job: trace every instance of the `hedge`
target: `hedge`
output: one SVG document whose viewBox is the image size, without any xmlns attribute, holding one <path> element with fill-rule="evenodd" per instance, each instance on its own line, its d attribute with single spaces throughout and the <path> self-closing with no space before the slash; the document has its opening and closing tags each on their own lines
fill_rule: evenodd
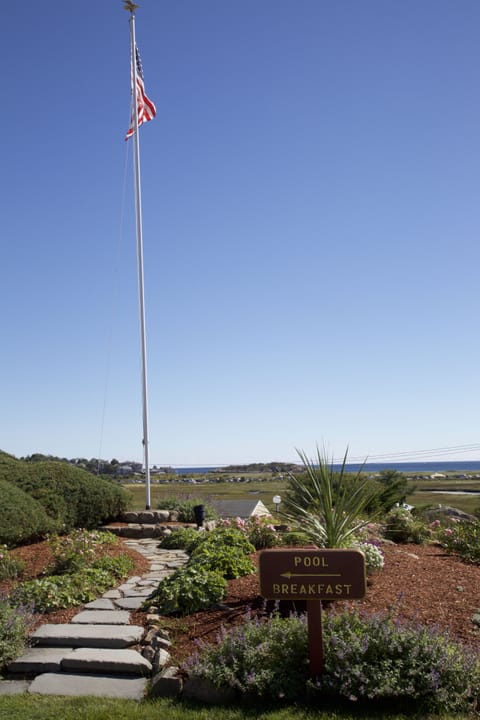
<svg viewBox="0 0 480 720">
<path fill-rule="evenodd" d="M 58 524 L 48 516 L 41 504 L 17 486 L 0 478 L 0 544 L 4 543 L 10 547 L 40 538 L 58 529 Z"/>
</svg>

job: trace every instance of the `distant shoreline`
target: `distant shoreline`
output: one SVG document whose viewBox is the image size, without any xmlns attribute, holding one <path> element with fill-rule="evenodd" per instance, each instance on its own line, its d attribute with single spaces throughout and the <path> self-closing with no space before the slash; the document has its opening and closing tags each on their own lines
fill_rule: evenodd
<svg viewBox="0 0 480 720">
<path fill-rule="evenodd" d="M 429 474 L 437 472 L 444 473 L 465 473 L 480 472 L 480 460 L 473 461 L 440 461 L 418 462 L 367 463 L 364 465 L 357 463 L 347 464 L 346 468 L 348 472 L 357 472 L 362 469 L 366 472 L 373 473 L 380 472 L 384 470 L 396 470 L 404 473 Z M 192 474 L 204 474 L 216 469 L 227 471 L 228 465 L 223 466 L 174 467 L 175 473 L 179 475 Z M 340 469 L 341 465 L 337 463 L 334 467 Z"/>
</svg>

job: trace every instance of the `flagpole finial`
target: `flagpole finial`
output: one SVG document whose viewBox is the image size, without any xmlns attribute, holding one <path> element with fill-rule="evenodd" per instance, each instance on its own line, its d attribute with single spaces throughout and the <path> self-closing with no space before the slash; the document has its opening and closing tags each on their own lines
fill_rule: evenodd
<svg viewBox="0 0 480 720">
<path fill-rule="evenodd" d="M 132 14 L 135 14 L 135 10 L 140 7 L 138 4 L 136 4 L 130 0 L 123 0 L 124 2 L 124 9 L 128 11 Z"/>
</svg>

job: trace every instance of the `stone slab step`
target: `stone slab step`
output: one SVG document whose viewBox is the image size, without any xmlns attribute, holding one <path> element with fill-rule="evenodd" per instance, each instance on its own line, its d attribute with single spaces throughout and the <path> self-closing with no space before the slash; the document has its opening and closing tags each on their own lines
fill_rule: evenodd
<svg viewBox="0 0 480 720">
<path fill-rule="evenodd" d="M 147 676 L 151 674 L 152 668 L 152 664 L 138 652 L 130 649 L 122 650 L 110 650 L 94 648 L 79 648 L 64 656 L 61 663 L 61 667 L 62 671 L 79 673 L 85 673 L 98 672 L 104 675 L 122 675 L 120 674 Z"/>
<path fill-rule="evenodd" d="M 74 624 L 115 625 L 128 625 L 130 617 L 130 612 L 123 610 L 112 610 L 101 609 L 97 610 L 85 610 L 80 612 L 72 618 L 70 622 Z"/>
<path fill-rule="evenodd" d="M 83 675 L 79 674 L 55 673 L 46 673 L 36 677 L 28 688 L 28 692 L 43 695 L 88 696 L 120 698 L 141 701 L 145 696 L 148 682 L 147 678 Z"/>
<path fill-rule="evenodd" d="M 0 680 L 0 695 L 6 695 L 21 694 L 27 691 L 30 685 L 30 681 L 20 680 Z"/>
<path fill-rule="evenodd" d="M 7 667 L 8 673 L 27 675 L 32 675 L 51 672 L 59 672 L 61 669 L 61 662 L 64 656 L 72 652 L 73 648 L 69 647 L 64 647 L 60 648 L 54 647 L 38 647 L 29 649 L 23 654 L 10 663 Z"/>
<path fill-rule="evenodd" d="M 140 642 L 145 631 L 142 626 L 128 625 L 121 626 L 109 625 L 85 625 L 68 623 L 70 624 L 46 624 L 39 627 L 31 637 L 32 643 L 42 646 L 69 647 L 96 647 L 112 649 L 121 649 Z"/>
<path fill-rule="evenodd" d="M 142 596 L 138 597 L 126 597 L 115 600 L 115 605 L 121 608 L 129 610 L 136 610 L 140 608 L 143 604 L 146 598 Z"/>
</svg>

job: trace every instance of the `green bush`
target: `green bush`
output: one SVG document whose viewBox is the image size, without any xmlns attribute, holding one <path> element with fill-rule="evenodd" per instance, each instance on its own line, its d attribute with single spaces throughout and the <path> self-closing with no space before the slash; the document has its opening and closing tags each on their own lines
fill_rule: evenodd
<svg viewBox="0 0 480 720">
<path fill-rule="evenodd" d="M 82 569 L 74 574 L 52 575 L 40 579 L 24 582 L 17 586 L 11 596 L 13 604 L 32 604 L 36 612 L 48 613 L 55 610 L 78 606 L 94 600 L 101 594 L 116 584 L 117 579 L 127 576 L 133 566 L 132 561 L 128 558 L 123 559 L 103 558 L 96 561 L 91 567 Z"/>
<path fill-rule="evenodd" d="M 0 478 L 0 542 L 10 547 L 42 538 L 48 533 L 59 529 L 57 524 L 48 516 L 41 504 L 17 486 Z"/>
<path fill-rule="evenodd" d="M 172 510 L 178 512 L 178 522 L 195 523 L 194 507 L 202 504 L 205 509 L 205 519 L 212 519 L 216 517 L 215 509 L 207 502 L 200 503 L 198 500 L 192 499 L 184 499 L 180 500 L 176 498 L 165 498 L 160 501 L 158 505 L 158 509 Z"/>
<path fill-rule="evenodd" d="M 279 533 L 272 524 L 271 517 L 254 516 L 244 520 L 239 517 L 232 519 L 223 519 L 217 523 L 217 528 L 224 527 L 232 527 L 240 531 L 257 550 L 274 547 L 282 544 L 282 539 Z"/>
<path fill-rule="evenodd" d="M 221 600 L 224 595 L 227 583 L 223 576 L 218 572 L 212 571 L 202 566 L 188 564 L 175 572 L 169 577 L 161 581 L 153 597 L 149 599 L 148 604 L 154 603 L 158 605 L 161 613 L 167 615 L 175 614 L 184 615 L 190 614 L 210 607 Z"/>
<path fill-rule="evenodd" d="M 54 521 L 54 530 L 58 531 L 63 528 L 67 531 L 75 527 L 91 528 L 116 517 L 127 508 L 128 495 L 120 486 L 112 482 L 93 476 L 89 473 L 68 463 L 54 461 L 26 462 L 0 456 L 0 480 L 5 480 L 27 493 L 41 504 L 49 517 Z"/>
<path fill-rule="evenodd" d="M 306 618 L 295 616 L 284 618 L 275 616 L 266 622 L 248 622 L 222 635 L 217 644 L 210 646 L 200 646 L 198 653 L 185 664 L 184 669 L 191 675 L 207 679 L 216 686 L 233 688 L 241 693 L 260 697 L 267 700 L 283 699 L 299 701 L 307 697 L 320 706 L 327 697 L 348 700 L 387 700 L 402 701 L 429 712 L 457 712 L 468 711 L 475 707 L 480 691 L 480 661 L 478 653 L 467 649 L 432 629 L 401 622 L 389 616 L 361 617 L 355 613 L 346 612 L 339 614 L 327 614 L 324 620 L 325 669 L 316 684 L 309 680 L 308 650 Z"/>
<path fill-rule="evenodd" d="M 9 662 L 19 656 L 24 650 L 28 627 L 29 613 L 25 607 L 13 607 L 9 602 L 7 598 L 0 596 L 0 670 Z"/>
<path fill-rule="evenodd" d="M 432 532 L 426 524 L 420 520 L 415 518 L 409 510 L 405 508 L 399 507 L 390 511 L 386 517 L 383 532 L 385 537 L 393 542 L 422 544 L 432 536 Z"/>
<path fill-rule="evenodd" d="M 159 543 L 159 547 L 166 549 L 182 549 L 189 553 L 190 553 L 200 544 L 205 533 L 192 528 L 184 528 L 180 527 L 172 531 L 171 534 L 162 538 Z"/>
<path fill-rule="evenodd" d="M 220 573 L 225 579 L 234 579 L 255 572 L 255 567 L 249 556 L 245 554 L 236 547 L 227 545 L 217 545 L 204 541 L 199 544 L 192 554 L 190 560 L 190 564 L 195 565 L 202 565 Z"/>
<path fill-rule="evenodd" d="M 89 565 L 95 557 L 97 546 L 104 544 L 111 544 L 116 542 L 116 538 L 112 533 L 90 530 L 77 529 L 72 531 L 69 535 L 60 537 L 57 534 L 49 538 L 48 543 L 54 559 L 51 569 L 51 574 L 58 574 L 73 573 Z"/>
<path fill-rule="evenodd" d="M 234 548 L 239 552 L 247 555 L 255 552 L 255 547 L 251 544 L 246 536 L 239 530 L 233 527 L 219 527 L 203 534 L 201 545 L 215 549 L 221 546 Z"/>
<path fill-rule="evenodd" d="M 444 528 L 437 533 L 437 537 L 442 546 L 450 552 L 458 554 L 466 562 L 478 564 L 480 561 L 480 522 L 460 521 L 452 523 L 450 527 Z"/>
</svg>

